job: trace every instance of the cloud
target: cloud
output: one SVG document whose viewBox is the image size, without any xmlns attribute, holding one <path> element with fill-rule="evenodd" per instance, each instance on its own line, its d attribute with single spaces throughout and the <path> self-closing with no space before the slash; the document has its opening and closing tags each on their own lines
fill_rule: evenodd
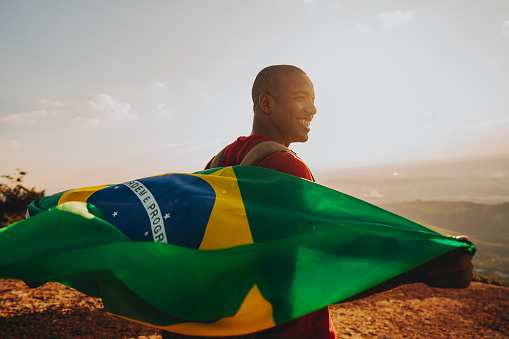
<svg viewBox="0 0 509 339">
<path fill-rule="evenodd" d="M 30 112 L 22 113 L 18 113 L 0 117 L 0 121 L 7 122 L 12 122 L 26 124 L 35 124 L 41 119 L 43 119 L 49 116 L 54 116 L 57 114 L 53 112 L 51 113 L 45 110 L 39 110 Z"/>
<path fill-rule="evenodd" d="M 160 104 L 156 107 L 155 112 L 156 114 L 160 116 L 171 116 L 171 112 L 170 112 L 165 104 Z"/>
<path fill-rule="evenodd" d="M 316 5 L 316 0 L 303 0 L 303 5 L 306 7 L 315 7 Z"/>
<path fill-rule="evenodd" d="M 64 114 L 67 112 L 62 108 L 67 105 L 58 101 L 53 101 L 45 99 L 39 99 L 38 102 L 43 106 L 45 106 L 45 108 L 38 110 L 34 110 L 29 112 L 17 113 L 4 116 L 0 117 L 0 121 L 5 122 L 11 122 L 23 124 L 29 124 L 33 125 L 38 123 L 40 121 L 49 117 L 55 117 L 60 114 Z"/>
<path fill-rule="evenodd" d="M 501 31 L 503 35 L 509 35 L 509 20 L 505 21 L 501 26 Z"/>
<path fill-rule="evenodd" d="M 200 146 L 207 145 L 207 143 L 205 143 L 198 141 L 196 141 L 187 140 L 177 143 L 169 143 L 161 147 L 164 148 L 178 148 L 187 147 Z"/>
<path fill-rule="evenodd" d="M 21 144 L 19 141 L 10 139 L 5 139 L 7 140 L 0 140 L 0 149 L 2 149 L 6 150 L 19 148 Z"/>
<path fill-rule="evenodd" d="M 350 32 L 357 35 L 369 33 L 373 28 L 370 26 L 365 26 L 361 24 L 356 24 L 351 28 Z"/>
<path fill-rule="evenodd" d="M 214 98 L 212 96 L 206 93 L 201 93 L 201 97 L 206 100 L 209 101 L 210 101 Z"/>
<path fill-rule="evenodd" d="M 166 85 L 162 82 L 157 82 L 152 86 L 156 89 L 165 89 L 166 87 Z"/>
<path fill-rule="evenodd" d="M 500 130 L 509 128 L 509 118 L 504 118 L 500 119 L 495 119 L 482 121 L 477 123 L 473 124 L 462 125 L 461 127 L 466 129 L 469 130 L 495 130 L 500 129 Z"/>
<path fill-rule="evenodd" d="M 388 28 L 397 27 L 408 23 L 413 20 L 414 16 L 414 12 L 410 10 L 404 12 L 399 10 L 393 11 L 395 12 L 384 13 L 377 16 L 377 20 L 378 20 L 382 28 Z"/>
<path fill-rule="evenodd" d="M 90 117 L 84 116 L 78 116 L 72 120 L 80 125 L 97 125 L 104 121 L 111 122 L 115 122 L 124 121 L 128 119 L 137 117 L 129 112 L 131 107 L 130 103 L 124 103 L 116 100 L 107 94 L 101 94 L 83 106 L 85 109 L 92 113 Z"/>
<path fill-rule="evenodd" d="M 71 120 L 74 122 L 80 125 L 87 126 L 96 126 L 100 124 L 100 120 L 97 118 L 89 118 L 81 116 L 78 116 Z"/>
<path fill-rule="evenodd" d="M 54 101 L 45 99 L 38 99 L 39 103 L 45 106 L 50 107 L 57 108 L 61 108 L 66 106 L 67 105 L 63 103 L 58 101 Z"/>
<path fill-rule="evenodd" d="M 109 120 L 112 121 L 124 120 L 128 118 L 133 117 L 129 112 L 131 105 L 128 103 L 124 103 L 114 99 L 109 95 L 105 94 L 101 94 L 92 101 L 89 101 L 88 104 L 92 110 L 100 116 L 104 117 Z"/>
</svg>

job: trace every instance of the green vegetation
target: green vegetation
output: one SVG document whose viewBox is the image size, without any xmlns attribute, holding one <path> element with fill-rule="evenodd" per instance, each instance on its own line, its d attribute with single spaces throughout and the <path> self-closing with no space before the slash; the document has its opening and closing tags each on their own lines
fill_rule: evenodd
<svg viewBox="0 0 509 339">
<path fill-rule="evenodd" d="M 485 283 L 493 285 L 504 286 L 508 285 L 506 284 L 505 284 L 497 279 L 492 277 L 487 277 L 479 275 L 474 275 L 472 281 L 477 282 Z"/>
<path fill-rule="evenodd" d="M 28 188 L 23 185 L 23 179 L 27 174 L 26 172 L 16 169 L 17 173 L 9 174 L 0 176 L 7 183 L 0 183 L 0 228 L 11 224 L 24 218 L 28 205 L 33 201 L 44 196 L 44 191 L 37 191 L 34 187 Z"/>
</svg>

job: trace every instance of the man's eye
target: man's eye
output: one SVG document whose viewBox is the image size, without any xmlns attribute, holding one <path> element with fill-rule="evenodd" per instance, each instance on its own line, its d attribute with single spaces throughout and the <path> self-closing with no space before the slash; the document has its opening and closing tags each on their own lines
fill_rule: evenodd
<svg viewBox="0 0 509 339">
<path fill-rule="evenodd" d="M 303 96 L 299 96 L 295 98 L 299 101 L 304 101 L 305 99 L 305 97 Z"/>
</svg>

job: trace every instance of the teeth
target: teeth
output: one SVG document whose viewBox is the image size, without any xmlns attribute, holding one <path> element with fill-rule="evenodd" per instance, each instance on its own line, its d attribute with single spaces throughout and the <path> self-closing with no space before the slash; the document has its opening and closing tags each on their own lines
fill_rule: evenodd
<svg viewBox="0 0 509 339">
<path fill-rule="evenodd" d="M 310 125 L 310 121 L 305 119 L 299 119 L 299 121 L 298 119 L 299 123 L 307 127 L 311 126 Z"/>
</svg>

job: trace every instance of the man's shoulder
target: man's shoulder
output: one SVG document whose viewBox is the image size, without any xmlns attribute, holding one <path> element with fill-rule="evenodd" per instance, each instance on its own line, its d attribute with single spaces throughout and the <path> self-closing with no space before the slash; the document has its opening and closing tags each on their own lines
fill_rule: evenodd
<svg viewBox="0 0 509 339">
<path fill-rule="evenodd" d="M 242 136 L 238 137 L 235 141 L 228 146 L 228 149 L 232 151 L 233 152 L 238 151 L 236 152 L 242 151 L 247 152 L 250 150 L 259 143 L 263 141 L 272 141 L 274 140 L 265 135 L 261 134 L 251 134 L 253 135 L 246 136 Z"/>
<path fill-rule="evenodd" d="M 313 181 L 315 181 L 308 167 L 293 151 L 289 150 L 288 152 L 276 152 L 269 155 L 258 164 L 258 166 L 272 169 L 306 179 Z"/>
<path fill-rule="evenodd" d="M 270 137 L 260 134 L 254 134 L 247 136 L 242 136 L 238 138 L 232 143 L 228 146 L 224 154 L 223 165 L 228 166 L 240 165 L 242 161 L 251 150 L 254 147 L 261 142 L 266 141 L 273 141 Z"/>
<path fill-rule="evenodd" d="M 215 163 L 214 167 L 231 166 L 239 165 L 242 160 L 255 145 L 261 141 L 270 140 L 270 138 L 266 136 L 258 134 L 246 136 L 240 136 L 233 142 L 228 145 L 215 156 L 210 160 L 205 168 L 208 169 Z M 216 158 L 220 157 L 219 163 Z"/>
</svg>

